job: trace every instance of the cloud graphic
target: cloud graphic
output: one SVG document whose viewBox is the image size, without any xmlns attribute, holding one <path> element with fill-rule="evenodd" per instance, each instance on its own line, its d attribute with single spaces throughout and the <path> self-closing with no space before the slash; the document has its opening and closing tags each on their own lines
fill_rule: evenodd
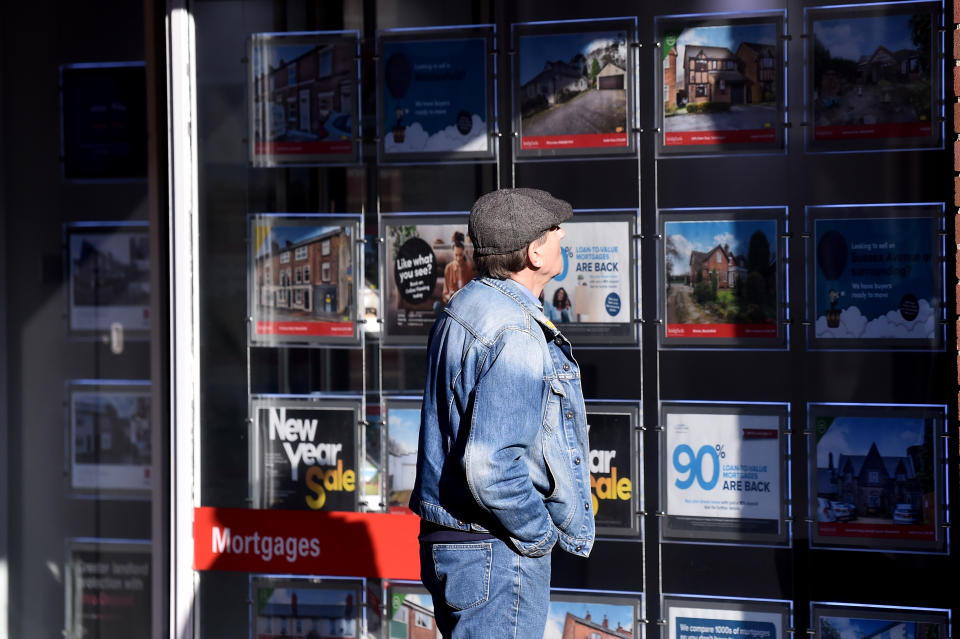
<svg viewBox="0 0 960 639">
<path fill-rule="evenodd" d="M 388 133 L 384 139 L 384 151 L 389 153 L 431 152 L 454 151 L 486 151 L 488 143 L 487 127 L 485 122 L 477 115 L 472 115 L 473 122 L 470 132 L 466 135 L 461 134 L 456 126 L 452 125 L 432 135 L 425 131 L 420 123 L 414 122 L 406 127 L 404 139 L 401 143 L 395 142 L 393 132 Z"/>
<path fill-rule="evenodd" d="M 931 339 L 935 336 L 936 319 L 934 306 L 928 300 L 919 300 L 919 311 L 917 317 L 911 321 L 905 320 L 898 310 L 892 310 L 872 320 L 868 320 L 855 305 L 841 311 L 839 327 L 834 328 L 828 327 L 826 316 L 818 317 L 816 323 L 816 336 L 821 338 L 868 339 L 886 338 Z"/>
</svg>

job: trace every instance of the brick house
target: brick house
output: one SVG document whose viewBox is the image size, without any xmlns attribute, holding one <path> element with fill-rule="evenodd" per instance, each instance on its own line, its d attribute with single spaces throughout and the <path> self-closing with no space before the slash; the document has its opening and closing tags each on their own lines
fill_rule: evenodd
<svg viewBox="0 0 960 639">
<path fill-rule="evenodd" d="M 439 633 L 436 624 L 433 610 L 422 605 L 416 600 L 406 597 L 397 608 L 391 620 L 388 636 L 407 639 L 437 639 Z"/>
<path fill-rule="evenodd" d="M 271 131 L 275 136 L 298 131 L 320 140 L 329 134 L 323 124 L 332 112 L 349 113 L 352 109 L 353 99 L 353 75 L 355 71 L 355 58 L 350 48 L 328 44 L 318 46 L 295 58 L 280 62 L 277 67 L 268 69 L 265 80 L 261 79 L 260 94 L 265 96 L 265 100 L 281 108 L 283 113 L 283 126 L 280 131 L 276 130 L 276 123 L 271 123 Z"/>
<path fill-rule="evenodd" d="M 778 70 L 776 63 L 777 51 L 775 45 L 743 42 L 737 49 L 736 56 L 741 62 L 740 69 L 747 81 L 746 103 L 758 103 L 766 101 L 765 99 L 776 94 L 776 79 Z"/>
<path fill-rule="evenodd" d="M 734 256 L 728 245 L 718 246 L 707 252 L 692 251 L 690 257 L 690 285 L 696 283 L 698 272 L 704 280 L 708 280 L 712 271 L 716 271 L 718 278 L 718 288 L 724 289 L 734 287 L 738 279 L 746 276 L 745 258 L 741 256 Z"/>
<path fill-rule="evenodd" d="M 746 100 L 745 88 L 749 82 L 740 70 L 739 59 L 727 48 L 688 44 L 685 48 L 684 59 L 684 86 L 688 103 L 721 102 L 733 104 L 744 104 Z"/>
<path fill-rule="evenodd" d="M 578 617 L 568 612 L 565 617 L 563 632 L 560 639 L 629 639 L 633 637 L 632 630 L 624 628 L 618 623 L 616 628 L 610 628 L 608 620 L 605 615 L 601 623 L 594 622 L 589 611 L 584 618 Z"/>
<path fill-rule="evenodd" d="M 351 247 L 349 235 L 341 228 L 334 228 L 320 235 L 281 247 L 272 242 L 269 249 L 256 257 L 256 280 L 259 293 L 258 303 L 261 307 L 304 311 L 316 316 L 327 314 L 345 314 L 352 303 Z"/>
<path fill-rule="evenodd" d="M 891 515 L 896 504 L 909 503 L 919 512 L 923 504 L 923 488 L 918 478 L 918 471 L 922 465 L 922 445 L 909 447 L 905 456 L 882 456 L 873 442 L 866 455 L 839 455 L 835 467 L 833 453 L 828 454 L 828 468 L 818 468 L 818 495 L 853 504 L 858 513 L 886 516 Z"/>
</svg>

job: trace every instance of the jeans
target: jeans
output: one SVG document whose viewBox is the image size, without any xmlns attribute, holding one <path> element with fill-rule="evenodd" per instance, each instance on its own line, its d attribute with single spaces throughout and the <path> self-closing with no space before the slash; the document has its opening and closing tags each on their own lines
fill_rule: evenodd
<svg viewBox="0 0 960 639">
<path fill-rule="evenodd" d="M 551 553 L 538 557 L 526 557 L 517 553 L 498 538 L 479 541 L 448 543 L 420 543 L 421 579 L 433 598 L 435 618 L 438 628 L 445 639 L 540 639 L 543 635 L 548 614 L 551 565 Z"/>
</svg>

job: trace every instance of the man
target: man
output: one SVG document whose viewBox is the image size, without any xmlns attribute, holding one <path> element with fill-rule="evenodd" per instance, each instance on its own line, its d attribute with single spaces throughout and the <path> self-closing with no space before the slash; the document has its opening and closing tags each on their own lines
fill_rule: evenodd
<svg viewBox="0 0 960 639">
<path fill-rule="evenodd" d="M 444 638 L 537 639 L 543 635 L 549 604 L 550 558 L 554 544 L 573 554 L 587 557 L 593 544 L 594 528 L 588 469 L 587 427 L 578 366 L 572 355 L 570 343 L 544 315 L 539 299 L 545 284 L 563 270 L 560 242 L 566 233 L 558 226 L 573 216 L 570 204 L 536 189 L 504 189 L 481 196 L 471 209 L 468 228 L 474 249 L 474 265 L 480 276 L 454 294 L 431 331 L 415 484 L 409 505 L 421 518 L 420 553 L 422 581 L 433 597 L 437 624 Z"/>
</svg>

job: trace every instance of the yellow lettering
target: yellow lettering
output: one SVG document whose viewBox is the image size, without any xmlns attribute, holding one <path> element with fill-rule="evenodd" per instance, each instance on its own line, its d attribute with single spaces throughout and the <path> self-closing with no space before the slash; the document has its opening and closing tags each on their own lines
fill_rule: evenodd
<svg viewBox="0 0 960 639">
<path fill-rule="evenodd" d="M 616 495 L 619 500 L 630 501 L 632 494 L 632 481 L 628 478 L 621 478 L 617 484 L 616 491 Z"/>
<path fill-rule="evenodd" d="M 312 466 L 306 471 L 305 480 L 308 491 L 314 493 L 315 497 L 306 496 L 306 504 L 312 509 L 319 510 L 324 506 L 326 499 L 326 494 L 322 484 L 324 472 L 318 466 Z"/>
</svg>

